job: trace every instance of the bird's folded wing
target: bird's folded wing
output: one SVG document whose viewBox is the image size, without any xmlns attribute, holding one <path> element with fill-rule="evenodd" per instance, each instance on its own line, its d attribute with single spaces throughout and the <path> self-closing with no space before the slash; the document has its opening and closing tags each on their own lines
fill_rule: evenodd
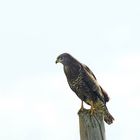
<svg viewBox="0 0 140 140">
<path fill-rule="evenodd" d="M 81 70 L 83 74 L 83 76 L 86 86 L 88 86 L 89 89 L 90 87 L 91 93 L 92 94 L 94 95 L 92 96 L 97 96 L 101 101 L 105 103 L 104 95 L 103 94 L 99 84 L 98 83 L 95 76 L 92 72 L 87 66 L 82 64 L 83 69 L 81 69 Z"/>
</svg>

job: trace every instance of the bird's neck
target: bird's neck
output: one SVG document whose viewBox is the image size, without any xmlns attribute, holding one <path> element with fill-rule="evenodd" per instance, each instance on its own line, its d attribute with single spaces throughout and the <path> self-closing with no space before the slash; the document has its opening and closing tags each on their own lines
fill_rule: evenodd
<svg viewBox="0 0 140 140">
<path fill-rule="evenodd" d="M 79 74 L 79 72 L 80 68 L 81 68 L 79 64 L 72 64 L 68 65 L 65 65 L 64 67 L 64 71 L 66 75 L 67 79 L 71 79 L 72 80 L 76 79 Z"/>
</svg>

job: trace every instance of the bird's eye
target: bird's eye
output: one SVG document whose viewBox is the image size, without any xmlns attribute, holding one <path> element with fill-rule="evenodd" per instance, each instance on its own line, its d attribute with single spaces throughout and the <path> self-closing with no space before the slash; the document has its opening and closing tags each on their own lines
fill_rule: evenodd
<svg viewBox="0 0 140 140">
<path fill-rule="evenodd" d="M 59 60 L 63 60 L 63 57 L 60 57 Z"/>
</svg>

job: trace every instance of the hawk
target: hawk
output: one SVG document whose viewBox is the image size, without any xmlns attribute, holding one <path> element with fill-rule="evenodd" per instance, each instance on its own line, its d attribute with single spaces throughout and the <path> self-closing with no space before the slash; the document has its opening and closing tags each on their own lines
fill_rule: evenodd
<svg viewBox="0 0 140 140">
<path fill-rule="evenodd" d="M 98 83 L 96 78 L 92 71 L 85 65 L 81 63 L 68 53 L 64 53 L 60 55 L 59 55 L 56 60 L 56 63 L 62 63 L 64 67 L 64 72 L 66 76 L 68 83 L 70 87 L 76 94 L 81 100 L 81 106 L 80 110 L 84 110 L 83 103 L 84 102 L 92 107 L 90 108 L 91 116 L 96 110 L 101 111 L 104 117 L 104 121 L 108 124 L 114 123 L 113 122 L 114 118 L 113 117 L 109 112 L 107 108 L 106 104 L 109 100 L 108 94 L 106 92 Z"/>
</svg>

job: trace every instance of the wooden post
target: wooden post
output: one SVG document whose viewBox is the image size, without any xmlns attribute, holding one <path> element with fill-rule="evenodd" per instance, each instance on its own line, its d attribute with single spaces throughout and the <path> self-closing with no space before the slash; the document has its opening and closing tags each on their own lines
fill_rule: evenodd
<svg viewBox="0 0 140 140">
<path fill-rule="evenodd" d="M 93 114 L 92 116 L 89 111 L 90 110 L 85 109 L 83 110 L 81 112 L 81 109 L 78 113 L 79 117 L 80 133 L 80 140 L 105 140 L 105 129 L 104 124 L 103 115 L 98 112 Z"/>
</svg>

